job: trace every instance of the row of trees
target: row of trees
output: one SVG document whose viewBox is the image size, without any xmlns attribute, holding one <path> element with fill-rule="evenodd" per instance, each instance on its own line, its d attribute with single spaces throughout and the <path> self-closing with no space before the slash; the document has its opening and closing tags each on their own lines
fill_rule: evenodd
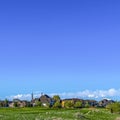
<svg viewBox="0 0 120 120">
<path fill-rule="evenodd" d="M 83 105 L 82 101 L 77 101 L 75 102 L 71 100 L 68 100 L 64 101 L 64 108 L 82 108 L 83 106 Z M 56 96 L 53 96 L 53 98 L 55 102 L 53 106 L 53 108 L 59 108 L 63 107 L 59 96 L 58 95 L 54 95 Z M 87 101 L 84 106 L 85 107 L 89 107 L 89 105 Z"/>
<path fill-rule="evenodd" d="M 65 101 L 64 103 L 64 107 L 67 108 L 82 108 L 82 102 L 80 101 L 75 102 L 75 103 L 72 101 Z"/>
<path fill-rule="evenodd" d="M 82 108 L 83 105 L 81 101 L 77 101 L 75 102 L 71 100 L 67 100 L 65 101 L 64 102 L 64 108 Z M 47 106 L 47 107 L 58 108 L 59 108 L 63 107 L 60 97 L 58 95 L 54 95 L 56 96 L 53 96 L 54 103 L 51 107 L 49 103 Z M 42 104 L 40 101 L 36 101 L 35 104 L 35 106 L 39 107 L 43 105 Z M 89 105 L 87 102 L 84 107 L 89 107 Z"/>
<path fill-rule="evenodd" d="M 71 100 L 65 100 L 64 102 L 61 102 L 61 97 L 60 99 L 59 95 L 54 95 L 52 99 L 54 100 L 54 102 L 52 106 L 51 106 L 48 102 L 47 107 L 58 108 L 59 108 L 63 107 L 63 103 L 64 103 L 64 108 L 79 108 L 86 107 L 86 108 L 90 107 L 89 103 L 87 102 L 83 105 L 82 101 L 77 101 L 75 102 Z M 120 102 L 114 102 L 109 104 L 105 107 L 111 111 L 111 113 L 116 113 L 114 112 L 120 113 Z M 0 107 L 8 107 L 8 102 L 9 102 L 6 98 L 4 101 L 0 102 Z M 41 102 L 39 101 L 35 101 L 35 106 L 40 107 L 42 107 L 43 106 Z M 28 102 L 24 105 L 26 105 L 26 107 L 31 107 L 32 106 L 30 102 Z M 19 107 L 19 103 L 18 102 L 14 102 L 14 107 Z"/>
<path fill-rule="evenodd" d="M 69 101 L 65 101 L 64 104 L 64 108 L 82 108 L 82 102 L 78 101 L 74 103 L 75 102 Z M 62 106 L 62 105 L 61 101 L 55 101 L 53 105 L 54 106 L 50 106 L 50 104 L 47 104 L 46 107 L 59 108 L 63 107 Z M 36 101 L 35 104 L 36 107 L 42 107 L 43 106 L 41 102 L 40 101 Z M 89 107 L 88 103 L 87 105 L 86 103 L 86 107 Z"/>
</svg>

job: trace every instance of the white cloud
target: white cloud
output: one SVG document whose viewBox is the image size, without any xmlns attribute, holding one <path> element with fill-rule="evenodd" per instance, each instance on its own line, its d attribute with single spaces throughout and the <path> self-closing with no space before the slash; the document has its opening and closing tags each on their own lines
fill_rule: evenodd
<svg viewBox="0 0 120 120">
<path fill-rule="evenodd" d="M 113 88 L 106 90 L 97 90 L 93 91 L 87 90 L 82 91 L 73 93 L 60 93 L 59 95 L 63 98 L 71 97 L 86 98 L 93 98 L 94 99 L 108 97 L 118 97 L 120 94 L 120 89 L 117 90 Z"/>
<path fill-rule="evenodd" d="M 104 90 L 96 90 L 94 91 L 86 90 L 78 92 L 69 92 L 59 93 L 55 93 L 47 94 L 51 96 L 56 95 L 60 95 L 60 97 L 64 99 L 65 98 L 81 98 L 85 99 L 87 98 L 94 99 L 109 98 L 116 98 L 120 96 L 120 89 L 116 90 L 118 89 L 110 88 L 112 89 Z M 6 98 L 13 99 L 17 98 L 22 100 L 24 99 L 31 100 L 31 94 L 20 94 L 16 95 L 13 95 L 9 97 Z M 35 92 L 34 94 L 34 98 L 39 98 L 41 96 L 41 92 Z"/>
<path fill-rule="evenodd" d="M 24 100 L 29 99 L 31 98 L 31 94 L 16 94 L 18 95 L 13 95 L 7 98 L 12 99 L 19 99 L 23 100 L 24 98 Z"/>
</svg>

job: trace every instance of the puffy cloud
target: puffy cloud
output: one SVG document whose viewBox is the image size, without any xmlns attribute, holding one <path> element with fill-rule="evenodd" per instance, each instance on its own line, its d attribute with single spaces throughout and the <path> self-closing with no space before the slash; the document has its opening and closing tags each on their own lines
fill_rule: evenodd
<svg viewBox="0 0 120 120">
<path fill-rule="evenodd" d="M 113 98 L 111 99 L 118 98 L 120 95 L 120 89 L 116 90 L 118 89 L 110 88 L 112 89 L 104 90 L 96 90 L 94 91 L 86 90 L 78 92 L 69 92 L 59 93 L 55 93 L 47 94 L 51 96 L 55 95 L 59 95 L 61 98 L 65 99 L 63 98 L 76 98 L 91 99 L 96 99 L 109 98 Z M 17 98 L 23 100 L 24 98 L 24 100 L 28 99 L 26 100 L 31 100 L 31 94 L 20 94 L 16 95 L 13 95 L 9 97 L 6 98 L 14 99 Z M 41 92 L 35 92 L 34 94 L 34 98 L 37 98 L 41 96 Z"/>
<path fill-rule="evenodd" d="M 62 98 L 66 98 L 69 97 L 67 98 L 71 97 L 84 98 L 91 98 L 96 99 L 108 97 L 110 98 L 113 97 L 118 97 L 120 94 L 120 89 L 117 90 L 113 88 L 106 90 L 97 90 L 93 91 L 87 90 L 82 91 L 73 93 L 59 93 L 59 94 Z"/>
<path fill-rule="evenodd" d="M 16 94 L 18 95 L 13 95 L 9 97 L 6 98 L 12 99 L 16 99 L 27 100 L 31 98 L 31 94 Z"/>
</svg>

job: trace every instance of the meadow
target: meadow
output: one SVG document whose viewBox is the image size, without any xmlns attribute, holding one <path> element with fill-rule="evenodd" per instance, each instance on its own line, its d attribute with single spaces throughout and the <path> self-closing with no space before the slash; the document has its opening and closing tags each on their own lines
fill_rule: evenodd
<svg viewBox="0 0 120 120">
<path fill-rule="evenodd" d="M 120 116 L 119 114 L 113 114 L 108 111 L 109 110 L 103 109 L 86 108 L 82 109 L 53 109 L 37 108 L 0 108 L 0 120 L 120 120 L 119 118 Z"/>
</svg>

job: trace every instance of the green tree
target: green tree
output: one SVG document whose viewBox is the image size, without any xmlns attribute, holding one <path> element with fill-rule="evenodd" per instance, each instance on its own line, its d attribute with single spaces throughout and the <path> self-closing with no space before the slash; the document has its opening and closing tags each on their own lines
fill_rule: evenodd
<svg viewBox="0 0 120 120">
<path fill-rule="evenodd" d="M 76 103 L 75 101 L 74 107 L 77 108 L 81 108 L 82 106 L 82 102 L 81 101 L 77 101 Z"/>
<path fill-rule="evenodd" d="M 60 104 L 61 99 L 60 101 L 60 96 L 58 95 L 54 95 L 53 98 L 54 101 L 53 108 L 61 108 L 61 102 Z"/>
<path fill-rule="evenodd" d="M 55 101 L 60 101 L 60 96 L 58 95 L 54 95 L 53 98 L 54 101 L 57 102 Z"/>
<path fill-rule="evenodd" d="M 4 107 L 4 104 L 1 100 L 0 103 L 0 107 Z"/>
<path fill-rule="evenodd" d="M 120 113 L 120 102 L 117 102 L 109 104 L 105 107 L 111 111 L 111 113 L 116 113 L 114 112 L 119 113 Z"/>
<path fill-rule="evenodd" d="M 38 106 L 40 107 L 42 105 L 40 101 L 38 100 L 35 101 L 35 106 L 39 107 Z"/>
<path fill-rule="evenodd" d="M 61 104 L 60 101 L 56 101 L 53 106 L 53 108 L 61 108 Z"/>
<path fill-rule="evenodd" d="M 66 100 L 64 104 L 65 108 L 73 108 L 74 106 L 74 104 L 72 100 L 68 100 L 67 102 Z"/>
<path fill-rule="evenodd" d="M 90 106 L 88 102 L 85 103 L 85 108 L 89 108 Z"/>
</svg>

